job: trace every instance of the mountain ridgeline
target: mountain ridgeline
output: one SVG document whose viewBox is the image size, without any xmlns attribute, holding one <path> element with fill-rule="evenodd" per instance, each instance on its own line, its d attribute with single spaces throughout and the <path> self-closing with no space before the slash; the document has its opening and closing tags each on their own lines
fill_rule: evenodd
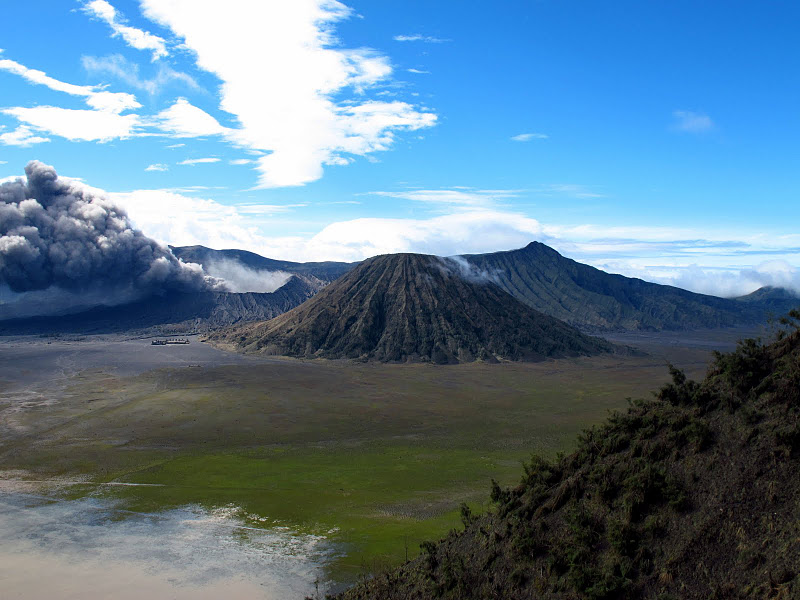
<svg viewBox="0 0 800 600">
<path fill-rule="evenodd" d="M 191 262 L 201 264 L 207 271 L 212 265 L 225 261 L 231 261 L 256 271 L 280 271 L 293 274 L 312 283 L 316 282 L 318 288 L 320 289 L 354 267 L 358 263 L 350 263 L 330 261 L 301 263 L 267 258 L 252 252 L 234 249 L 216 250 L 197 245 L 195 246 L 170 247 L 174 255 L 185 262 Z"/>
<path fill-rule="evenodd" d="M 427 255 L 395 254 L 368 259 L 338 279 L 304 304 L 268 322 L 241 325 L 210 334 L 209 341 L 230 345 L 242 351 L 312 358 L 345 358 L 389 362 L 424 361 L 447 363 L 481 360 L 539 360 L 549 357 L 577 356 L 613 351 L 614 347 L 605 341 L 585 335 L 560 321 L 529 308 L 461 262 Z"/>
<path fill-rule="evenodd" d="M 751 295 L 750 301 L 743 302 L 695 293 L 674 287 L 608 273 L 564 257 L 552 248 L 538 242 L 533 242 L 522 249 L 476 255 L 465 255 L 464 258 L 479 269 L 490 273 L 500 287 L 528 306 L 586 331 L 637 331 L 680 330 L 727 327 L 765 323 L 770 313 L 779 316 L 800 304 L 800 300 L 787 291 Z"/>
<path fill-rule="evenodd" d="M 154 333 L 183 333 L 209 330 L 231 325 L 241 321 L 251 321 L 255 319 L 270 319 L 284 313 L 316 294 L 321 287 L 293 275 L 287 283 L 273 293 L 235 293 L 210 291 L 190 293 L 173 292 L 161 295 L 152 295 L 134 302 L 115 306 L 98 306 L 75 314 L 31 317 L 16 319 L 0 320 L 0 335 L 19 335 L 63 333 L 89 334 L 138 331 L 145 333 L 152 329 Z"/>
<path fill-rule="evenodd" d="M 553 461 L 532 457 L 518 485 L 508 490 L 492 484 L 490 511 L 478 517 L 462 504 L 463 529 L 437 542 L 423 542 L 420 556 L 395 570 L 381 573 L 342 594 L 338 600 L 473 600 L 571 599 L 602 600 L 800 598 L 800 502 L 800 324 L 800 311 L 793 312 L 795 331 L 766 346 L 755 340 L 742 341 L 735 352 L 717 356 L 703 382 L 689 381 L 682 372 L 672 368 L 673 381 L 661 389 L 655 399 L 634 401 L 626 413 L 612 414 L 603 425 L 585 431 L 579 438 L 576 452 Z"/>
<path fill-rule="evenodd" d="M 467 262 L 479 273 L 528 307 L 587 332 L 682 330 L 764 324 L 770 316 L 781 315 L 800 305 L 800 297 L 785 289 L 767 287 L 737 299 L 724 299 L 608 273 L 564 257 L 548 246 L 534 242 L 517 250 L 465 256 L 454 260 L 461 265 Z M 173 254 L 185 262 L 197 262 L 211 275 L 233 266 L 244 267 L 254 279 L 273 276 L 278 272 L 288 278 L 283 286 L 271 293 L 251 292 L 174 292 L 154 294 L 131 303 L 114 306 L 90 306 L 84 309 L 73 309 L 69 315 L 31 317 L 12 319 L 10 314 L 3 315 L 0 303 L 0 334 L 39 334 L 51 332 L 93 333 L 161 328 L 177 331 L 197 330 L 206 331 L 234 324 L 273 318 L 296 307 L 361 263 L 327 262 L 301 263 L 270 259 L 243 250 L 214 250 L 201 246 L 171 247 Z"/>
</svg>

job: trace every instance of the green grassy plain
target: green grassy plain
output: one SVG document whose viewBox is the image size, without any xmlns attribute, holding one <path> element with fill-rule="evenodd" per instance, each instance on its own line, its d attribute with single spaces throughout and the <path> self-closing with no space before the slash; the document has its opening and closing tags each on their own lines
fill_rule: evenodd
<svg viewBox="0 0 800 600">
<path fill-rule="evenodd" d="M 324 533 L 346 550 L 332 565 L 332 577 L 349 581 L 361 572 L 393 564 L 417 554 L 420 541 L 437 538 L 459 523 L 458 506 L 466 501 L 477 510 L 486 504 L 491 477 L 510 485 L 521 476 L 520 462 L 534 453 L 549 455 L 570 450 L 580 429 L 603 420 L 609 411 L 626 407 L 626 397 L 644 397 L 668 379 L 665 355 L 599 357 L 528 364 L 390 365 L 288 360 L 229 367 L 164 369 L 129 378 L 90 370 L 74 377 L 57 402 L 16 415 L 17 435 L 0 442 L 0 469 L 24 469 L 35 477 L 85 477 L 94 482 L 158 483 L 160 487 L 114 487 L 92 492 L 115 495 L 131 510 L 150 511 L 194 503 L 212 507 L 234 503 L 253 516 L 302 531 Z M 697 377 L 704 371 L 707 350 L 679 350 L 671 358 Z"/>
</svg>

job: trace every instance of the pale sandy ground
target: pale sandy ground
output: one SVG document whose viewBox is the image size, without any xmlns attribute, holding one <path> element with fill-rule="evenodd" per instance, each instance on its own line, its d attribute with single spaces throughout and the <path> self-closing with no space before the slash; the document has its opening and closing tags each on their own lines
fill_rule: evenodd
<svg viewBox="0 0 800 600">
<path fill-rule="evenodd" d="M 153 515 L 126 514 L 96 498 L 68 501 L 52 501 L 53 484 L 65 489 L 81 481 L 21 482 L 28 478 L 25 473 L 0 472 L 0 600 L 49 598 L 56 599 L 201 599 L 301 598 L 314 592 L 314 581 L 323 577 L 321 567 L 332 550 L 323 540 L 280 530 L 247 530 L 235 510 L 230 508 L 211 513 L 195 507 Z M 74 338 L 0 337 L 0 432 L 15 437 L 15 413 L 59 401 L 59 394 L 73 377 L 85 370 L 98 370 L 126 376 L 166 367 L 213 366 L 282 360 L 259 357 L 246 357 L 216 349 L 195 339 L 187 346 L 150 346 L 151 338 L 133 339 L 112 335 Z M 607 336 L 614 341 L 666 354 L 684 355 L 687 347 L 705 352 L 712 347 L 723 350 L 734 347 L 736 339 L 760 331 L 729 331 L 695 334 L 625 334 Z"/>
<path fill-rule="evenodd" d="M 273 599 L 302 598 L 315 592 L 314 581 L 323 577 L 321 568 L 330 550 L 325 540 L 278 529 L 263 530 L 246 528 L 231 507 L 211 513 L 196 507 L 154 515 L 124 514 L 101 500 L 52 501 L 53 492 L 83 483 L 71 480 L 35 482 L 26 473 L 0 472 L 0 600 L 76 599 L 161 600 Z M 139 374 L 153 369 L 195 366 L 208 367 L 266 360 L 220 351 L 192 337 L 189 345 L 151 346 L 151 338 L 133 339 L 115 335 L 45 339 L 37 336 L 0 337 L 0 425 L 9 426 L 15 412 L 58 401 L 59 394 L 75 375 L 86 370 L 105 371 L 123 376 Z"/>
<path fill-rule="evenodd" d="M 234 506 L 211 511 L 192 507 L 155 514 L 140 514 L 116 510 L 111 502 L 91 498 L 57 501 L 30 492 L 4 490 L 0 485 L 0 596 L 4 600 L 73 599 L 78 600 L 113 599 L 237 600 L 302 598 L 315 592 L 314 581 L 322 577 L 321 568 L 332 550 L 323 537 L 297 534 L 277 527 L 265 530 L 247 526 Z"/>
</svg>

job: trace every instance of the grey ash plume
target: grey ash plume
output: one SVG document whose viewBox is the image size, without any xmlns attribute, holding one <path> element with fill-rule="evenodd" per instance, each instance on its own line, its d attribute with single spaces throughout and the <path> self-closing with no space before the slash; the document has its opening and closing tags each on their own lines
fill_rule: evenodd
<svg viewBox="0 0 800 600">
<path fill-rule="evenodd" d="M 20 299 L 22 294 L 41 304 L 51 300 L 54 309 L 64 308 L 58 304 L 71 303 L 77 296 L 102 298 L 105 304 L 120 303 L 153 294 L 175 291 L 198 291 L 222 288 L 220 281 L 207 276 L 199 264 L 181 262 L 168 248 L 134 228 L 125 210 L 107 198 L 77 181 L 59 178 L 54 168 L 34 160 L 25 168 L 26 177 L 0 184 L 0 298 Z"/>
</svg>

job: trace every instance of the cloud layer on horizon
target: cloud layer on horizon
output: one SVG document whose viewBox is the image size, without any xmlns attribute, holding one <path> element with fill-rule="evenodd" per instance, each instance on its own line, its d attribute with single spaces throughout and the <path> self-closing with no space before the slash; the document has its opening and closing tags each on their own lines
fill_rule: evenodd
<svg viewBox="0 0 800 600">
<path fill-rule="evenodd" d="M 237 248 L 251 251 L 271 258 L 304 261 L 336 260 L 356 261 L 379 254 L 399 252 L 417 252 L 446 256 L 521 248 L 534 240 L 546 243 L 568 257 L 611 272 L 715 295 L 732 296 L 745 294 L 765 285 L 787 287 L 800 292 L 800 269 L 791 265 L 800 253 L 800 235 L 778 237 L 734 232 L 699 232 L 695 230 L 660 227 L 605 227 L 590 225 L 567 226 L 543 223 L 524 214 L 496 206 L 473 204 L 454 193 L 465 190 L 436 190 L 447 198 L 457 200 L 444 214 L 423 218 L 360 218 L 330 223 L 309 236 L 271 236 L 263 233 L 247 207 L 223 205 L 212 200 L 187 196 L 172 191 L 139 190 L 111 196 L 127 207 L 135 223 L 150 235 L 173 245 L 202 245 L 214 248 Z M 301 207 L 273 206 L 265 214 L 284 214 Z M 430 197 L 422 190 L 422 202 Z"/>
</svg>

